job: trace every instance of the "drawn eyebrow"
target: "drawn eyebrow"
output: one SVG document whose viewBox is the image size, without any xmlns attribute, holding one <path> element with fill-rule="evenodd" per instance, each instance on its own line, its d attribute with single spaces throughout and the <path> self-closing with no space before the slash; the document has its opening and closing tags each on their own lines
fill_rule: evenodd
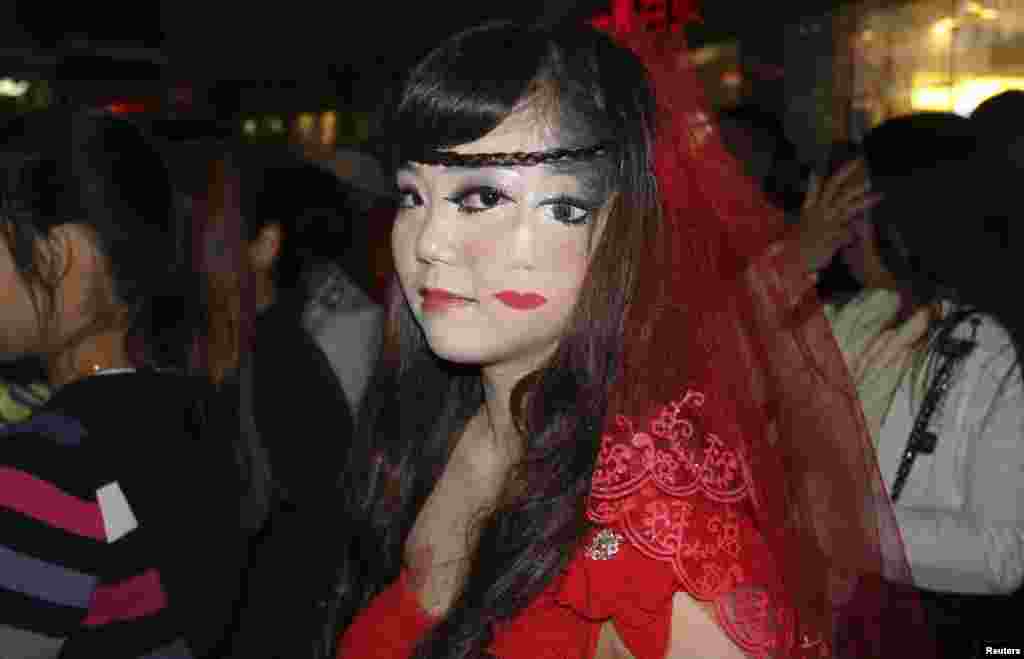
<svg viewBox="0 0 1024 659">
<path fill-rule="evenodd" d="M 579 193 L 571 196 L 578 197 L 594 208 L 601 206 L 607 199 L 610 193 L 608 186 L 609 182 L 600 167 L 595 167 L 592 162 L 573 160 L 565 160 L 545 163 L 539 166 L 554 175 L 574 178 L 579 186 Z M 473 185 L 503 187 L 505 182 L 488 177 L 488 173 L 504 171 L 520 173 L 522 167 L 494 165 L 496 166 L 470 167 L 446 166 L 445 170 L 459 178 L 467 177 L 471 179 L 459 186 L 463 188 Z M 413 176 L 420 176 L 418 162 L 407 161 L 398 167 L 398 173 L 404 173 Z"/>
<path fill-rule="evenodd" d="M 601 169 L 585 161 L 561 161 L 541 165 L 558 175 L 570 176 L 576 179 L 579 184 L 581 193 L 587 200 L 597 205 L 603 203 L 609 195 L 608 182 Z"/>
</svg>

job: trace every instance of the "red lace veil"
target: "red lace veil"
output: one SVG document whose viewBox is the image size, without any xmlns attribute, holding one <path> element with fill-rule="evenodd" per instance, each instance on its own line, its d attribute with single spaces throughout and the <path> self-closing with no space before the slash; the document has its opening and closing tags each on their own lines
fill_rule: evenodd
<svg viewBox="0 0 1024 659">
<path fill-rule="evenodd" d="M 636 446 L 639 426 L 656 429 L 642 435 L 649 442 L 667 411 L 691 386 L 708 393 L 701 412 L 722 443 L 738 456 L 749 487 L 753 524 L 767 552 L 742 552 L 737 573 L 706 574 L 720 592 L 733 593 L 715 600 L 726 626 L 772 628 L 776 639 L 754 652 L 765 657 L 806 657 L 827 654 L 852 657 L 935 656 L 921 610 L 910 583 L 910 571 L 855 391 L 810 279 L 786 238 L 784 222 L 722 147 L 680 33 L 619 33 L 612 36 L 635 52 L 647 66 L 657 97 L 659 112 L 654 162 L 664 213 L 660 250 L 644 265 L 637 297 L 631 304 L 623 371 L 617 384 L 605 442 L 628 429 Z M 674 463 L 636 468 L 664 492 L 679 486 Z M 704 493 L 715 501 L 693 510 L 686 531 L 700 534 L 723 497 Z M 757 592 L 743 596 L 741 574 L 774 574 Z M 600 518 L 603 504 L 591 504 L 591 518 Z M 595 479 L 594 498 L 609 493 Z"/>
</svg>

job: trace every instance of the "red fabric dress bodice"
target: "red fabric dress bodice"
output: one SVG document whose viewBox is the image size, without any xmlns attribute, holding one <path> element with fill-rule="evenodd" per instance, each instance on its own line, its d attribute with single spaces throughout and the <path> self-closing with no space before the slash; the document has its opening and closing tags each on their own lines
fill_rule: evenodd
<svg viewBox="0 0 1024 659">
<path fill-rule="evenodd" d="M 690 390 L 652 416 L 646 428 L 635 428 L 628 418 L 618 416 L 603 438 L 588 504 L 588 517 L 595 525 L 564 572 L 515 619 L 497 628 L 491 650 L 496 656 L 511 659 L 588 659 L 594 655 L 601 625 L 612 620 L 619 635 L 637 659 L 664 659 L 669 643 L 673 594 L 684 591 L 700 601 L 713 603 L 716 619 L 728 636 L 751 657 L 818 657 L 827 655 L 827 645 L 801 632 L 777 575 L 776 566 L 753 520 L 756 498 L 739 440 L 710 431 L 704 411 L 706 395 Z M 372 601 L 340 638 L 338 658 L 406 659 L 433 621 L 419 603 L 404 569 L 399 578 Z"/>
</svg>

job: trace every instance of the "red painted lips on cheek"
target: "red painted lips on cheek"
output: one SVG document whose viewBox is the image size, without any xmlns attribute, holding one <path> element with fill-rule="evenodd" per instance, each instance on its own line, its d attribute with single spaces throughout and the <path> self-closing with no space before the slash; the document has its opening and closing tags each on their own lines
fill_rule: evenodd
<svg viewBox="0 0 1024 659">
<path fill-rule="evenodd" d="M 525 292 L 521 293 L 516 291 L 506 290 L 495 294 L 494 297 L 507 306 L 516 310 L 530 310 L 535 309 L 547 303 L 548 299 L 536 292 Z"/>
</svg>

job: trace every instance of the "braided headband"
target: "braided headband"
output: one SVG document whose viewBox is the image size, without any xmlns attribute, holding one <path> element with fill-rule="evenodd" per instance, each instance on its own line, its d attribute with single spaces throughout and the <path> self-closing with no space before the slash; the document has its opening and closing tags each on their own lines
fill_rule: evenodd
<svg viewBox="0 0 1024 659">
<path fill-rule="evenodd" d="M 608 141 L 590 146 L 572 149 L 559 148 L 545 151 L 501 153 L 461 154 L 450 151 L 428 151 L 408 160 L 421 164 L 468 168 L 526 166 L 532 166 L 567 161 L 588 160 L 602 156 L 612 150 L 614 145 Z"/>
</svg>

